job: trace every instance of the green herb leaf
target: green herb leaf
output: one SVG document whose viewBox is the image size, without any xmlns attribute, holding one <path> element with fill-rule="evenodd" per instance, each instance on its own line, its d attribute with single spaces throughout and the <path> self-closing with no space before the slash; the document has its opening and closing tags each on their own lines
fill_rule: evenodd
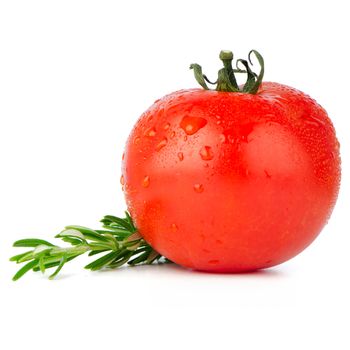
<svg viewBox="0 0 350 350">
<path fill-rule="evenodd" d="M 127 263 L 131 265 L 144 264 L 150 264 L 160 259 L 161 255 L 154 251 L 150 245 L 146 242 L 138 232 L 129 214 L 126 211 L 126 218 L 121 218 L 109 215 L 105 216 L 101 221 L 105 230 L 94 230 L 81 226 L 68 226 L 55 237 L 71 245 L 63 248 L 52 244 L 44 240 L 32 238 L 16 241 L 14 246 L 19 247 L 31 247 L 35 249 L 11 257 L 10 260 L 19 263 L 28 262 L 14 275 L 13 280 L 17 280 L 30 270 L 44 272 L 48 269 L 56 267 L 55 272 L 48 277 L 52 279 L 58 274 L 66 263 L 85 253 L 91 256 L 103 253 L 107 253 L 84 267 L 94 271 L 106 268 L 116 268 Z"/>
<path fill-rule="evenodd" d="M 49 276 L 49 279 L 53 279 L 60 271 L 64 265 L 66 263 L 67 259 L 66 255 L 63 255 L 57 268 L 53 274 Z"/>
<path fill-rule="evenodd" d="M 111 252 L 85 266 L 85 269 L 98 270 L 105 266 L 106 266 L 111 262 L 117 258 L 120 253 L 118 252 Z"/>
<path fill-rule="evenodd" d="M 38 265 L 38 260 L 34 260 L 32 261 L 31 261 L 22 267 L 13 277 L 13 281 L 15 281 L 22 277 L 24 274 L 33 268 Z"/>
<path fill-rule="evenodd" d="M 10 261 L 14 261 L 17 262 L 22 258 L 30 253 L 32 253 L 32 251 L 28 251 L 23 253 L 22 253 L 14 256 L 9 259 Z"/>
<path fill-rule="evenodd" d="M 55 246 L 49 242 L 46 241 L 41 239 L 36 239 L 30 238 L 28 239 L 24 239 L 14 242 L 13 246 L 16 247 L 36 247 L 39 245 Z"/>
</svg>

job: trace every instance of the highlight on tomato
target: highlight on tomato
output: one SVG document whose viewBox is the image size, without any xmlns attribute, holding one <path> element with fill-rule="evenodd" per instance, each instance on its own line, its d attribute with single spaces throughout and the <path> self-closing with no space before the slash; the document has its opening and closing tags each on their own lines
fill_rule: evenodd
<svg viewBox="0 0 350 350">
<path fill-rule="evenodd" d="M 176 91 L 158 100 L 141 116 L 132 130 L 126 144 L 122 162 L 121 186 L 124 192 L 128 211 L 125 218 L 107 215 L 102 220 L 102 229 L 94 230 L 79 226 L 67 226 L 57 237 L 71 245 L 65 249 L 40 239 L 26 239 L 15 242 L 14 246 L 32 248 L 27 252 L 11 257 L 12 261 L 25 264 L 14 277 L 14 281 L 30 270 L 45 272 L 49 268 L 56 268 L 51 278 L 57 275 L 65 263 L 85 253 L 100 256 L 85 267 L 92 270 L 157 262 L 173 262 L 189 269 L 216 272 L 244 272 L 267 268 L 283 263 L 303 251 L 318 235 L 329 219 L 337 198 L 341 176 L 339 146 L 333 125 L 325 110 L 314 100 L 299 90 L 275 82 L 263 82 L 265 60 L 256 50 L 252 50 L 246 59 L 237 59 L 233 67 L 233 52 L 221 50 L 220 57 L 223 65 L 215 82 L 209 80 L 198 63 L 190 65 L 201 88 Z M 246 74 L 246 84 L 238 85 L 237 74 Z M 252 55 L 260 66 L 259 73 L 253 72 Z"/>
</svg>

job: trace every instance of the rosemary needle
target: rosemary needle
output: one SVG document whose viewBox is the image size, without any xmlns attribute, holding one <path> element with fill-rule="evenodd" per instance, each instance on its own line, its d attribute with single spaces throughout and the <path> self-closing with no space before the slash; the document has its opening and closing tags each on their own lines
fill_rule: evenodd
<svg viewBox="0 0 350 350">
<path fill-rule="evenodd" d="M 14 275 L 13 280 L 17 280 L 30 270 L 44 272 L 48 269 L 52 268 L 56 268 L 49 278 L 51 279 L 55 277 L 66 263 L 87 252 L 89 256 L 101 255 L 96 259 L 84 267 L 93 271 L 105 268 L 116 268 L 128 263 L 129 265 L 148 264 L 161 261 L 169 262 L 164 258 L 147 243 L 138 232 L 129 214 L 126 212 L 125 218 L 121 218 L 109 215 L 105 216 L 101 221 L 103 225 L 103 229 L 95 230 L 80 226 L 68 226 L 61 232 L 56 237 L 71 245 L 63 248 L 41 239 L 33 239 L 33 238 L 18 240 L 12 246 L 17 247 L 33 248 L 33 249 L 14 256 L 9 260 L 18 263 L 27 263 Z"/>
</svg>

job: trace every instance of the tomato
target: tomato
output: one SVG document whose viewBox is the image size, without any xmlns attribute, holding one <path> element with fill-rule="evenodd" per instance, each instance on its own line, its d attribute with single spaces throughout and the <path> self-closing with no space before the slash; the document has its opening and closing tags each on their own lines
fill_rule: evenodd
<svg viewBox="0 0 350 350">
<path fill-rule="evenodd" d="M 195 89 L 177 91 L 158 100 L 142 115 L 133 129 L 127 141 L 122 169 L 122 183 L 128 208 L 140 233 L 154 249 L 177 264 L 198 270 L 220 272 L 241 272 L 270 267 L 281 263 L 297 255 L 315 239 L 329 219 L 337 197 L 340 180 L 340 164 L 339 147 L 334 128 L 325 110 L 307 95 L 293 88 L 277 83 L 266 82 L 259 85 L 257 93 L 232 92 Z"/>
</svg>

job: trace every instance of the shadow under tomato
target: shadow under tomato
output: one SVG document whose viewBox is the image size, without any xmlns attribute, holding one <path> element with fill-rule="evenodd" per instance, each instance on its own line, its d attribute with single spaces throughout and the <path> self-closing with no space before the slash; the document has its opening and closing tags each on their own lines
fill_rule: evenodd
<svg viewBox="0 0 350 350">
<path fill-rule="evenodd" d="M 243 277 L 241 276 L 252 277 L 282 277 L 286 274 L 284 272 L 278 269 L 274 268 L 269 268 L 267 269 L 253 270 L 249 271 L 229 272 L 208 271 L 196 270 L 190 270 L 191 272 L 195 272 L 200 274 L 209 275 L 232 276 L 238 276 Z"/>
<path fill-rule="evenodd" d="M 287 276 L 287 272 L 277 268 L 272 268 L 252 271 L 231 273 L 227 272 L 214 272 L 202 271 L 185 268 L 175 264 L 169 263 L 162 264 L 129 266 L 124 266 L 114 270 L 112 269 L 108 270 L 108 269 L 95 272 L 95 274 L 117 273 L 128 274 L 158 274 L 163 277 L 168 276 L 177 276 L 197 278 L 210 278 L 221 279 L 248 278 L 252 279 L 257 278 L 283 278 Z"/>
</svg>

